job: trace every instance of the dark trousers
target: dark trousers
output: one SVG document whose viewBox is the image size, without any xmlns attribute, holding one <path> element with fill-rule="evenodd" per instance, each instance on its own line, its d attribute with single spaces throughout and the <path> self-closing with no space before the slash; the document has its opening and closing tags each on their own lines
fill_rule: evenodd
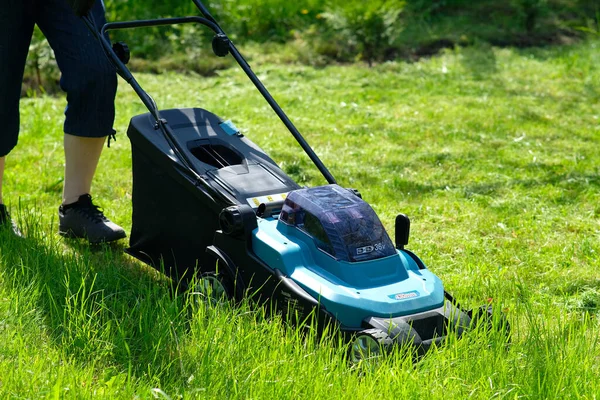
<svg viewBox="0 0 600 400">
<path fill-rule="evenodd" d="M 0 157 L 8 154 L 17 144 L 19 129 L 19 102 L 25 64 L 35 24 L 39 26 L 54 51 L 57 63 L 61 72 L 60 85 L 67 95 L 67 105 L 65 112 L 64 132 L 75 136 L 94 137 L 103 137 L 114 134 L 113 125 L 115 115 L 114 102 L 117 86 L 116 71 L 104 53 L 100 45 L 91 34 L 82 20 L 74 15 L 65 0 L 1 0 L 0 13 Z M 104 7 L 102 1 L 96 1 L 91 13 L 98 27 L 105 23 Z"/>
</svg>

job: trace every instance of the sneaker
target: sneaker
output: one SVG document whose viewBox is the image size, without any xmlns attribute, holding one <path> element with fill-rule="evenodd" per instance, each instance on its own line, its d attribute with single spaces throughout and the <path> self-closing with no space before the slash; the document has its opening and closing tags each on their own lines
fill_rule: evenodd
<svg viewBox="0 0 600 400">
<path fill-rule="evenodd" d="M 125 231 L 119 226 L 107 219 L 104 215 L 101 209 L 92 203 L 92 198 L 88 193 L 80 196 L 77 202 L 66 205 L 59 206 L 59 235 L 71 238 L 84 238 L 93 244 L 110 242 L 127 237 Z"/>
<path fill-rule="evenodd" d="M 4 204 L 0 204 L 0 230 L 6 230 L 18 237 L 24 237 L 16 224 L 11 218 L 9 212 Z"/>
</svg>

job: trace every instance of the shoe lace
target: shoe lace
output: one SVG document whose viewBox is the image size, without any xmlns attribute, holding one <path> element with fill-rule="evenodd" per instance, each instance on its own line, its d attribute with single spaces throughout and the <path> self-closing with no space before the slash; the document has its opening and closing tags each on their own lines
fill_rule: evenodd
<svg viewBox="0 0 600 400">
<path fill-rule="evenodd" d="M 94 204 L 90 201 L 89 203 L 84 205 L 78 209 L 85 217 L 96 223 L 106 222 L 107 220 L 103 212 L 102 208 Z"/>
</svg>

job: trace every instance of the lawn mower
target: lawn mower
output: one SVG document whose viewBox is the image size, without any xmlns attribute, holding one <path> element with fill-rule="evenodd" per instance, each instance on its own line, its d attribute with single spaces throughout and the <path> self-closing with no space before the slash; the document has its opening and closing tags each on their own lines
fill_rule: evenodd
<svg viewBox="0 0 600 400">
<path fill-rule="evenodd" d="M 276 307 L 278 311 L 302 324 L 312 317 L 321 328 L 332 324 L 351 341 L 351 358 L 355 360 L 377 354 L 391 346 L 409 343 L 422 351 L 444 340 L 450 331 L 459 336 L 473 325 L 475 314 L 492 315 L 486 306 L 481 313 L 463 310 L 445 290 L 442 283 L 417 256 L 407 249 L 410 227 L 409 218 L 401 213 L 395 219 L 395 242 L 391 240 L 375 212 L 357 190 L 340 187 L 332 175 L 260 81 L 232 42 L 200 0 L 192 0 L 203 16 L 195 16 L 109 23 L 98 29 L 84 8 L 76 10 L 100 42 L 122 78 L 131 85 L 150 112 L 132 118 L 127 133 L 132 145 L 133 201 L 132 229 L 127 253 L 179 280 L 195 281 L 194 289 L 238 300 L 250 294 Z M 110 43 L 107 32 L 113 30 L 188 23 L 202 24 L 213 31 L 212 48 L 217 57 L 232 56 L 325 178 L 327 185 L 303 188 L 291 178 L 259 147 L 251 141 L 231 122 L 201 108 L 159 110 L 152 98 L 142 89 L 126 66 L 130 54 L 125 43 Z"/>
</svg>

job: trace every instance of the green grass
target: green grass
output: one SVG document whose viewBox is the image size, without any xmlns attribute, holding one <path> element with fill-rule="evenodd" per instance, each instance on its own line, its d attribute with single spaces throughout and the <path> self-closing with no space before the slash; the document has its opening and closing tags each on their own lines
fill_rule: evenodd
<svg viewBox="0 0 600 400">
<path fill-rule="evenodd" d="M 417 364 L 402 350 L 376 363 L 349 368 L 344 361 L 345 348 L 334 338 L 307 337 L 249 305 L 208 308 L 191 304 L 159 274 L 122 253 L 123 245 L 97 250 L 58 238 L 56 222 L 63 165 L 61 129 L 64 98 L 44 97 L 23 100 L 21 145 L 9 156 L 5 181 L 5 197 L 28 237 L 24 242 L 2 236 L 0 250 L 0 398 L 109 398 L 363 398 L 374 395 L 384 398 L 596 398 L 600 392 L 599 345 L 600 274 L 598 268 L 600 209 L 599 99 L 600 66 L 599 42 L 567 47 L 523 50 L 501 49 L 485 46 L 458 50 L 415 63 L 391 62 L 369 68 L 362 65 L 332 66 L 320 69 L 255 62 L 255 70 L 342 185 L 358 188 L 392 233 L 394 216 L 400 211 L 412 217 L 410 246 L 464 306 L 473 307 L 490 301 L 505 312 L 513 328 L 512 344 L 506 348 L 502 336 L 481 330 L 433 351 Z M 229 68 L 208 79 L 179 74 L 139 75 L 139 80 L 163 108 L 201 106 L 235 122 L 249 138 L 261 145 L 296 181 L 310 186 L 325 183 L 240 71 Z M 123 82 L 118 96 L 118 141 L 104 152 L 93 191 L 112 219 L 131 228 L 131 187 L 130 146 L 125 134 L 129 117 L 145 110 Z"/>
</svg>

